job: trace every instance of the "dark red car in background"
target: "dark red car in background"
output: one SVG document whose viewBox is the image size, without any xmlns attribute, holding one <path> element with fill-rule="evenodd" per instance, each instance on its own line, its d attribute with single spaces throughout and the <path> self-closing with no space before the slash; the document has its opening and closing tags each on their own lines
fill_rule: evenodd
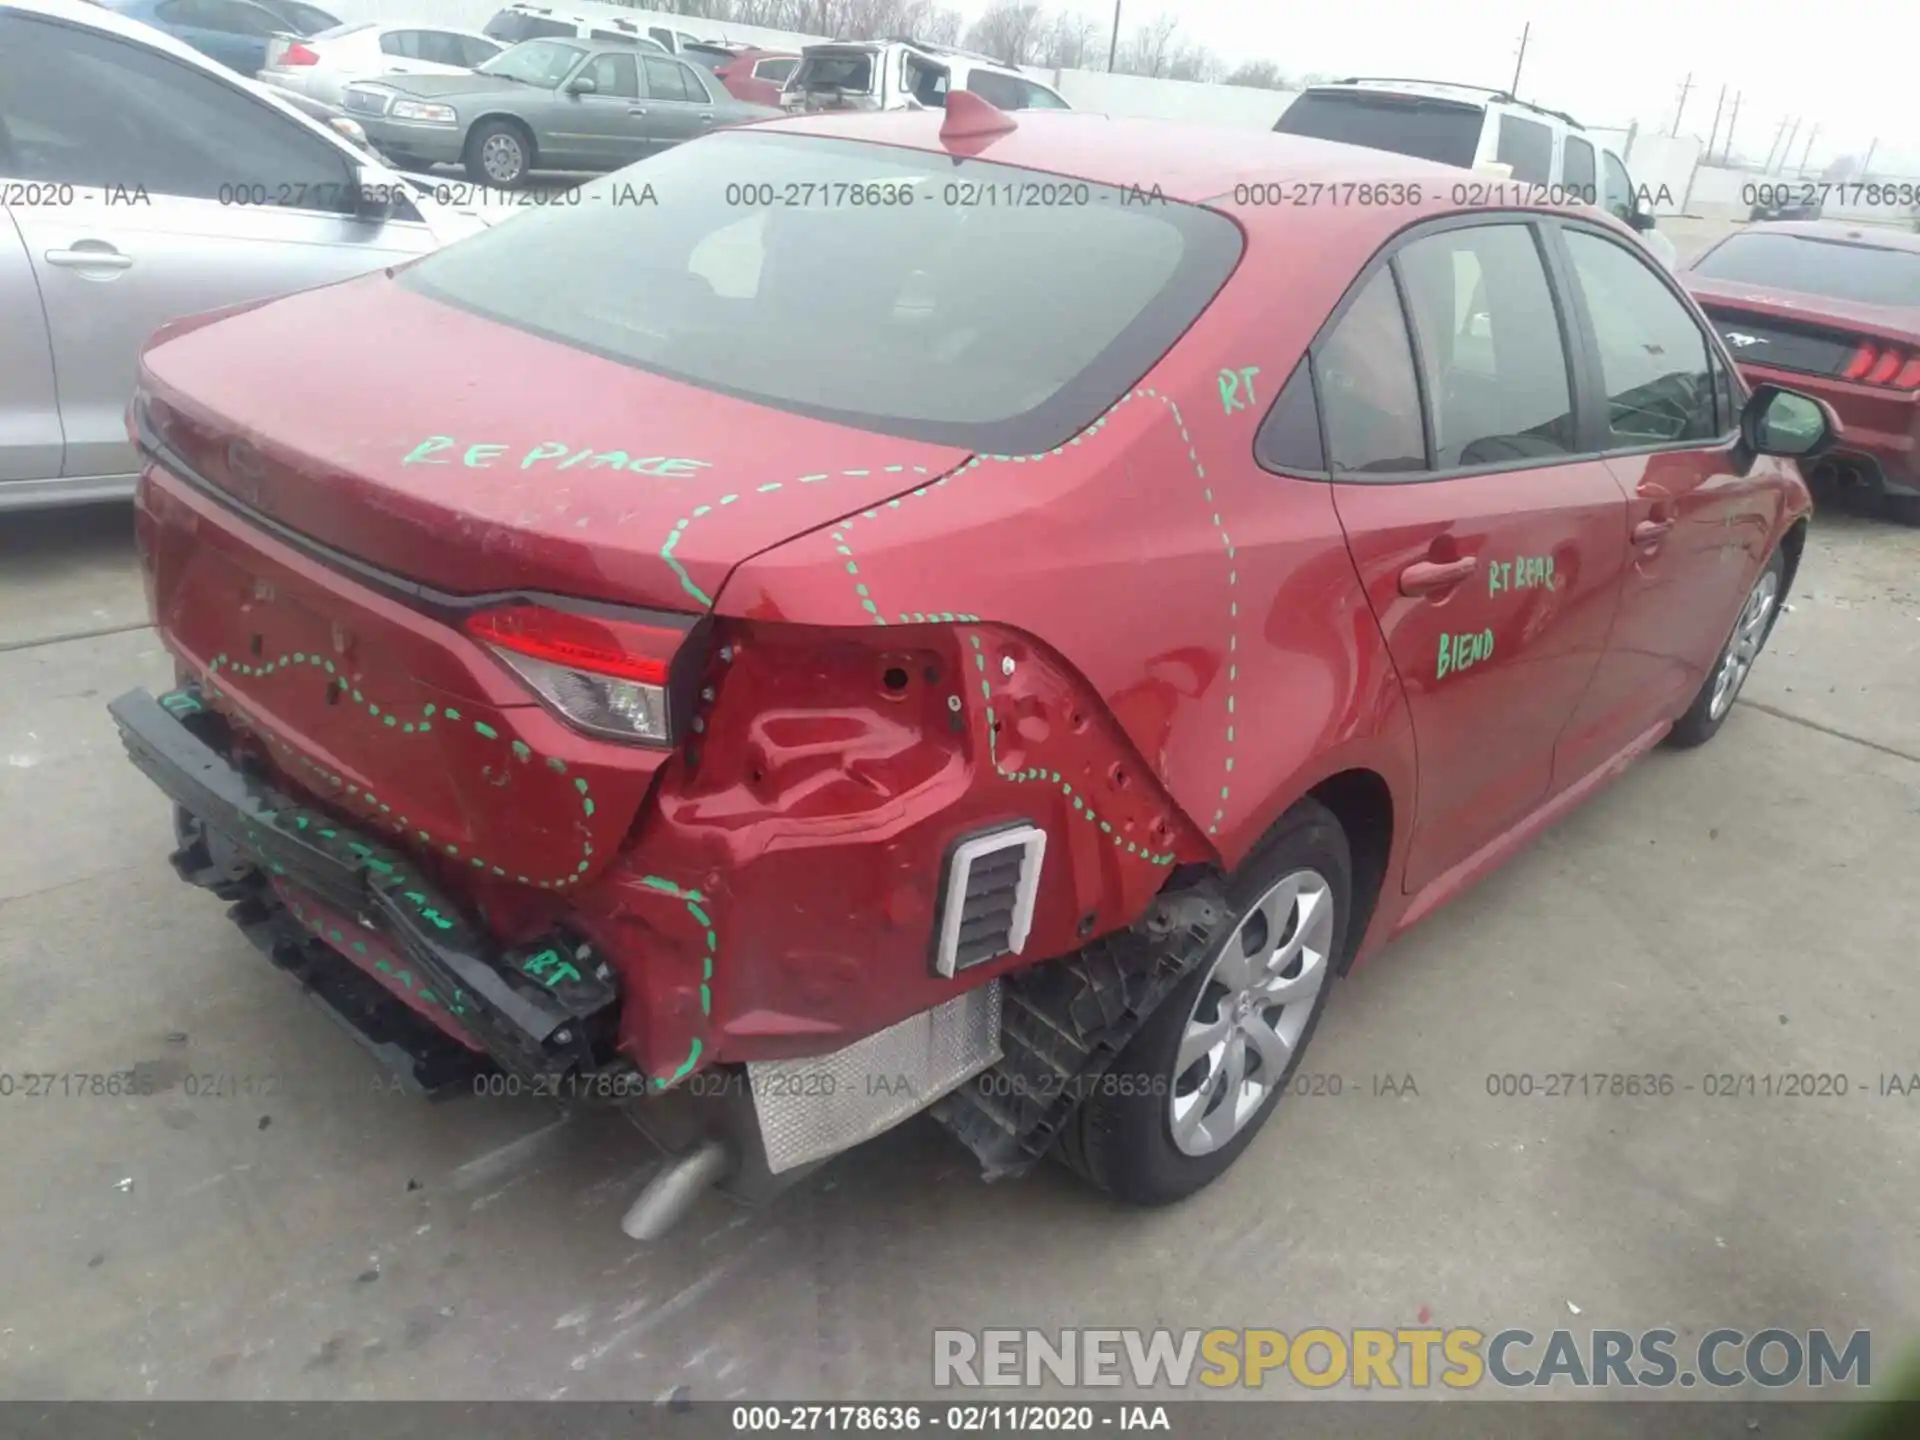
<svg viewBox="0 0 1920 1440">
<path fill-rule="evenodd" d="M 780 92 L 802 58 L 795 52 L 747 49 L 714 68 L 714 73 L 732 97 L 746 102 L 778 107 Z"/>
<path fill-rule="evenodd" d="M 1811 503 L 1792 463 L 1831 440 L 1819 402 L 1767 385 L 1747 396 L 1697 309 L 1627 227 L 1591 210 L 1460 207 L 1455 169 L 1314 139 L 1029 111 L 1016 120 L 959 91 L 938 111 L 798 118 L 703 137 L 410 266 L 166 329 L 146 350 L 131 418 L 144 458 L 137 519 L 160 636 L 179 664 L 176 688 L 112 702 L 128 750 L 176 805 L 178 873 L 226 899 L 250 938 L 423 1087 L 495 1065 L 535 1094 L 619 1100 L 678 1153 L 628 1214 L 629 1233 L 653 1236 L 716 1181 L 755 1195 L 929 1107 L 994 1175 L 1017 1174 L 1057 1148 L 1089 1180 L 1140 1204 L 1177 1200 L 1224 1172 L 1275 1110 L 1338 974 L 1477 881 L 1657 743 L 1701 744 L 1722 726 L 1794 578 Z M 1366 204 L 1267 204 L 1270 179 L 1366 194 Z M 982 204 L 978 196 L 1064 193 L 1075 203 Z M 791 185 L 862 203 L 782 205 Z M 657 205 L 599 203 L 644 181 Z"/>
<path fill-rule="evenodd" d="M 1877 499 L 1891 512 L 1920 523 L 1920 234 L 1827 220 L 1757 225 L 1730 236 L 1694 260 L 1679 276 L 1713 322 L 1748 380 L 1787 384 L 1828 401 L 1844 426 L 1843 439 L 1808 478 Z"/>
</svg>

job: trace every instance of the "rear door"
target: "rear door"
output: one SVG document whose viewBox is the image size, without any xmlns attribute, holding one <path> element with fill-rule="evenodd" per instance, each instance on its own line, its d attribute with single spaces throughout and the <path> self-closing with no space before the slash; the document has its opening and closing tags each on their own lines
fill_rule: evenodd
<svg viewBox="0 0 1920 1440">
<path fill-rule="evenodd" d="M 1679 715 L 1697 691 L 1765 557 L 1774 528 L 1772 467 L 1767 461 L 1742 467 L 1736 459 L 1737 395 L 1713 346 L 1665 272 L 1635 243 L 1597 228 L 1568 224 L 1557 228 L 1571 274 L 1573 310 L 1592 339 L 1593 369 L 1606 405 L 1602 442 L 1607 462 L 1626 491 L 1631 553 L 1609 653 L 1563 744 L 1562 772 L 1569 780 L 1655 723 Z"/>
<path fill-rule="evenodd" d="M 645 54 L 640 57 L 644 66 L 644 127 L 635 156 L 665 149 L 711 131 L 715 121 L 714 103 L 703 78 L 694 67 L 669 56 Z"/>
<path fill-rule="evenodd" d="M 434 248 L 424 221 L 363 222 L 351 213 L 353 170 L 344 153 L 237 86 L 129 40 L 15 14 L 0 14 L 0 118 L 21 181 L 72 187 L 72 203 L 12 208 L 44 306 L 65 437 L 64 475 L 73 477 L 130 475 L 136 467 L 124 420 L 140 346 L 158 327 L 174 318 L 350 276 Z"/>
<path fill-rule="evenodd" d="M 1507 831 L 1545 798 L 1551 784 L 1555 739 L 1584 694 L 1606 642 L 1625 556 L 1625 497 L 1605 462 L 1581 456 L 1583 436 L 1575 399 L 1583 357 L 1570 338 L 1537 223 L 1514 219 L 1447 221 L 1415 231 L 1351 291 L 1343 314 L 1311 349 L 1336 504 L 1355 563 L 1410 704 L 1418 755 L 1418 796 L 1406 886 L 1417 891 Z"/>
<path fill-rule="evenodd" d="M 61 474 L 63 443 L 52 358 L 41 300 L 28 254 L 8 206 L 0 206 L 0 312 L 9 318 L 0 336 L 0 508 L 6 508 L 6 482 L 52 480 Z M 8 173 L 5 157 L 0 155 L 0 192 L 18 191 L 21 200 L 57 202 L 65 197 L 64 189 L 20 183 Z"/>
</svg>

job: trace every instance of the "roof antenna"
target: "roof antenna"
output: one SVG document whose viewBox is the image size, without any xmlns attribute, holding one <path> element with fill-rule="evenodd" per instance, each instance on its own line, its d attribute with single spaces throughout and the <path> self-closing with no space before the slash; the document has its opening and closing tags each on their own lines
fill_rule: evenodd
<svg viewBox="0 0 1920 1440">
<path fill-rule="evenodd" d="M 943 143 L 958 140 L 982 139 L 1016 130 L 1019 122 L 972 91 L 949 91 L 945 99 L 945 116 L 939 134 Z"/>
</svg>

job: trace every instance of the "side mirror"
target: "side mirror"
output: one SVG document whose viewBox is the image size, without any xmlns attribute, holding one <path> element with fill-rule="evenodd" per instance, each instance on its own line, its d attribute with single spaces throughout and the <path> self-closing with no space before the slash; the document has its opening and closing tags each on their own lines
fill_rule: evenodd
<svg viewBox="0 0 1920 1440">
<path fill-rule="evenodd" d="M 576 77 L 566 85 L 566 92 L 571 95 L 586 95 L 596 93 L 597 89 L 596 83 L 590 76 L 582 75 Z"/>
<path fill-rule="evenodd" d="M 1800 460 L 1811 459 L 1829 450 L 1841 439 L 1843 432 L 1839 419 L 1826 403 L 1816 398 L 1770 383 L 1757 384 L 1739 419 L 1744 445 L 1755 454 Z"/>
<path fill-rule="evenodd" d="M 1644 234 L 1653 231 L 1656 227 L 1656 218 L 1650 210 L 1636 209 L 1630 216 L 1627 222 L 1633 230 Z"/>
<path fill-rule="evenodd" d="M 365 164 L 354 166 L 354 213 L 357 219 L 372 223 L 381 223 L 393 217 L 395 211 L 396 185 L 392 176 L 381 169 Z"/>
</svg>

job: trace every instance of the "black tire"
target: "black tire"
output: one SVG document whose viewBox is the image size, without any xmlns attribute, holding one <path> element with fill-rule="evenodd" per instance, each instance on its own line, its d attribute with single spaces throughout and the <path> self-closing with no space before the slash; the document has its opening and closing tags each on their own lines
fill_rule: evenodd
<svg viewBox="0 0 1920 1440">
<path fill-rule="evenodd" d="M 1081 1106 L 1062 1138 L 1062 1158 L 1089 1183 L 1132 1205 L 1155 1206 L 1176 1202 L 1200 1190 L 1229 1168 L 1267 1122 L 1314 1033 L 1346 951 L 1352 892 L 1351 858 L 1346 836 L 1334 816 L 1317 802 L 1306 799 L 1289 811 L 1234 876 L 1226 891 L 1231 914 L 1195 970 L 1162 1001 Z M 1311 1006 L 1284 1068 L 1265 1085 L 1265 1097 L 1228 1140 L 1206 1154 L 1183 1151 L 1173 1134 L 1172 1095 L 1192 1079 L 1174 1073 L 1182 1035 L 1203 993 L 1221 988 L 1211 979 L 1228 945 L 1244 945 L 1254 905 L 1279 882 L 1303 870 L 1323 878 L 1332 903 L 1332 921 L 1321 984 L 1311 997 L 1294 1002 Z"/>
<path fill-rule="evenodd" d="M 477 185 L 511 189 L 525 182 L 534 165 L 535 151 L 532 137 L 522 126 L 510 120 L 492 119 L 477 124 L 469 134 L 463 150 L 463 163 L 467 174 Z M 519 163 L 510 174 L 489 172 L 485 159 L 491 145 L 496 157 L 517 153 Z"/>
<path fill-rule="evenodd" d="M 1784 588 L 1784 556 L 1777 548 L 1758 576 L 1725 644 L 1715 659 L 1692 703 L 1662 742 L 1673 748 L 1693 748 L 1713 738 L 1729 715 L 1748 674 L 1762 652 L 1778 615 Z M 1732 692 L 1716 714 L 1714 700 L 1721 674 L 1728 663 L 1730 653 L 1741 640 L 1750 607 L 1771 578 L 1773 594 L 1761 623 L 1760 633 L 1744 669 L 1732 683 Z"/>
</svg>

